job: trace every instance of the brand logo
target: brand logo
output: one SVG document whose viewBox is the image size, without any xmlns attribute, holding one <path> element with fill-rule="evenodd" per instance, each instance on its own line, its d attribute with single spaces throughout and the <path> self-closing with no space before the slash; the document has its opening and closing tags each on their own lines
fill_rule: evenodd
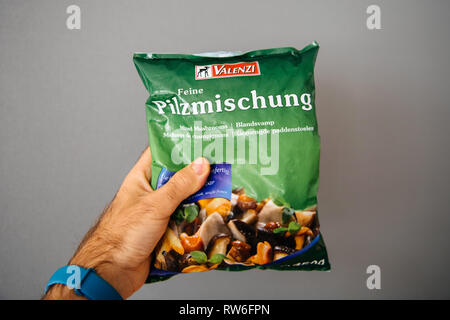
<svg viewBox="0 0 450 320">
<path fill-rule="evenodd" d="M 260 71 L 258 62 L 256 61 L 254 62 L 242 62 L 231 64 L 217 64 L 209 65 L 195 66 L 195 79 L 198 80 L 208 79 L 229 77 L 250 76 L 255 76 L 260 75 Z"/>
</svg>

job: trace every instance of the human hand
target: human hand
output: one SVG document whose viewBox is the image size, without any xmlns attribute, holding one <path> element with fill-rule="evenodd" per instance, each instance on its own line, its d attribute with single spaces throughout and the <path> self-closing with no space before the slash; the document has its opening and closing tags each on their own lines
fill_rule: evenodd
<svg viewBox="0 0 450 320">
<path fill-rule="evenodd" d="M 204 158 L 199 158 L 188 166 L 177 172 L 166 184 L 156 191 L 152 190 L 149 182 L 151 177 L 151 155 L 148 147 L 124 180 L 119 190 L 109 206 L 105 210 L 94 227 L 87 233 L 70 262 L 72 264 L 87 268 L 94 268 L 99 275 L 113 286 L 125 300 L 143 285 L 149 273 L 150 261 L 150 256 L 166 229 L 171 215 L 180 203 L 189 196 L 199 190 L 205 183 L 210 171 L 209 162 Z M 52 299 L 64 299 L 77 298 L 73 291 L 62 285 L 54 285 L 44 298 Z"/>
</svg>

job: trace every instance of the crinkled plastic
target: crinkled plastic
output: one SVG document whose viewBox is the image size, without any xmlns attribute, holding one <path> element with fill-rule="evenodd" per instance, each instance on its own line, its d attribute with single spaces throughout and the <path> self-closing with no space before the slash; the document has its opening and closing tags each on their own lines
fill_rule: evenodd
<svg viewBox="0 0 450 320">
<path fill-rule="evenodd" d="M 241 271 L 253 268 L 284 270 L 329 270 L 330 266 L 318 218 L 317 196 L 319 176 L 320 140 L 316 118 L 315 101 L 314 66 L 319 46 L 315 41 L 301 50 L 289 47 L 253 51 L 245 53 L 221 52 L 195 55 L 183 54 L 159 54 L 135 53 L 133 59 L 138 72 L 150 95 L 146 103 L 146 113 L 149 142 L 152 155 L 152 188 L 157 189 L 169 181 L 173 174 L 201 155 L 211 161 L 211 173 L 204 187 L 184 201 L 173 214 L 165 234 L 155 250 L 148 281 L 153 282 L 167 279 L 177 274 L 215 270 Z"/>
</svg>

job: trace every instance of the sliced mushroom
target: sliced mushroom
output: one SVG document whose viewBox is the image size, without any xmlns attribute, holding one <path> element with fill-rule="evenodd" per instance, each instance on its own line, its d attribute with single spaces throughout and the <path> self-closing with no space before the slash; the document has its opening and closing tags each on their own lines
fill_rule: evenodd
<svg viewBox="0 0 450 320">
<path fill-rule="evenodd" d="M 207 252 L 208 252 L 208 259 L 209 259 L 216 254 L 219 254 L 226 255 L 228 245 L 230 244 L 231 240 L 231 239 L 230 235 L 221 233 L 223 234 L 221 234 L 215 235 L 211 240 L 209 244 Z"/>
<path fill-rule="evenodd" d="M 205 210 L 204 208 L 200 210 L 199 213 L 198 217 L 200 220 L 200 224 L 204 222 L 205 221 L 207 217 L 206 212 L 206 208 Z"/>
<path fill-rule="evenodd" d="M 244 242 L 237 240 L 236 240 L 232 242 L 232 244 L 231 248 L 229 251 L 227 255 L 227 257 L 237 262 L 243 262 L 247 260 L 250 256 L 251 252 L 251 246 L 248 244 Z"/>
<path fill-rule="evenodd" d="M 254 228 L 250 226 L 246 223 L 242 221 L 236 219 L 232 219 L 227 225 L 232 234 L 233 238 L 240 241 L 245 242 L 251 245 L 252 247 L 255 242 L 255 240 L 256 234 Z"/>
<path fill-rule="evenodd" d="M 242 221 L 250 225 L 255 223 L 257 221 L 258 217 L 256 211 L 257 210 L 252 209 L 248 209 L 242 216 L 241 221 Z"/>
<path fill-rule="evenodd" d="M 184 249 L 180 241 L 180 240 L 176 234 L 171 228 L 167 228 L 166 233 L 166 238 L 170 245 L 171 249 L 175 250 L 177 253 L 181 255 L 184 254 Z"/>
<path fill-rule="evenodd" d="M 175 233 L 171 228 L 167 228 L 166 231 L 157 248 L 156 253 L 155 265 L 157 268 L 164 269 L 166 268 L 166 263 L 165 258 L 163 254 L 165 252 L 170 252 L 172 249 L 180 255 L 184 254 L 184 248 L 181 243 L 179 238 L 177 237 Z"/>
<path fill-rule="evenodd" d="M 210 215 L 205 220 L 200 227 L 197 233 L 201 239 L 203 244 L 204 248 L 207 248 L 210 241 L 215 235 L 223 233 L 224 234 L 230 234 L 230 231 L 225 224 L 222 217 L 219 213 L 215 212 Z"/>
<path fill-rule="evenodd" d="M 295 250 L 291 248 L 284 246 L 275 246 L 274 249 L 274 256 L 273 260 L 275 261 L 282 258 L 287 256 L 295 252 Z"/>
<path fill-rule="evenodd" d="M 277 222 L 281 224 L 282 224 L 282 215 L 283 207 L 279 206 L 278 206 L 271 200 L 269 200 L 264 206 L 258 215 L 258 226 L 260 227 L 264 227 L 267 223 L 272 222 Z"/>
<path fill-rule="evenodd" d="M 247 241 L 246 240 L 245 236 L 240 232 L 236 225 L 236 221 L 240 221 L 238 220 L 231 220 L 227 225 L 232 234 L 233 238 L 243 242 Z"/>
<path fill-rule="evenodd" d="M 295 217 L 297 221 L 297 223 L 301 225 L 302 226 L 310 226 L 312 222 L 313 222 L 316 215 L 316 211 L 305 210 L 303 211 L 296 211 L 295 213 Z"/>
</svg>

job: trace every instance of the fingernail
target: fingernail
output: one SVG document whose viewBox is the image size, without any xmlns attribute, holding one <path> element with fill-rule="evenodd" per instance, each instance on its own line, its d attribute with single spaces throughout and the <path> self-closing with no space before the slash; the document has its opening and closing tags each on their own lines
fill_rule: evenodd
<svg viewBox="0 0 450 320">
<path fill-rule="evenodd" d="M 194 171 L 195 171 L 197 175 L 202 175 L 202 174 L 205 170 L 206 164 L 205 166 L 205 161 L 202 157 L 198 158 L 192 163 L 192 167 Z"/>
</svg>

